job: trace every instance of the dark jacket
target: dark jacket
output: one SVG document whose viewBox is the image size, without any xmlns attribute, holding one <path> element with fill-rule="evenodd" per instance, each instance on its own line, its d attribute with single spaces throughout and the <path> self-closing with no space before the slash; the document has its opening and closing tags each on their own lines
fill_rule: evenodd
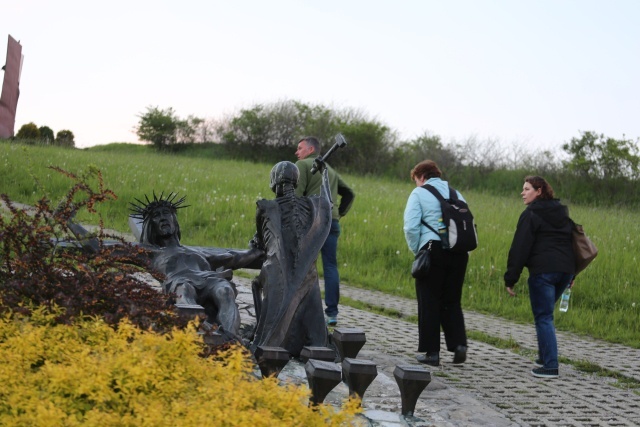
<svg viewBox="0 0 640 427">
<path fill-rule="evenodd" d="M 348 186 L 337 172 L 327 164 L 327 168 L 329 176 L 331 198 L 333 205 L 332 218 L 338 220 L 347 214 L 353 203 L 355 195 L 352 189 Z M 319 195 L 321 184 L 321 173 L 311 174 L 311 170 L 316 154 L 312 153 L 304 159 L 297 161 L 296 164 L 300 173 L 298 184 L 296 188 L 296 195 L 300 197 L 305 196 Z M 339 204 L 337 197 L 340 197 Z"/>
<path fill-rule="evenodd" d="M 509 253 L 504 279 L 506 287 L 513 287 L 519 279 L 523 268 L 527 267 L 530 275 L 534 274 L 558 272 L 563 273 L 575 273 L 574 267 L 575 263 L 572 245 L 572 222 L 569 216 L 567 207 L 561 204 L 558 199 L 552 200 L 536 200 L 528 205 L 526 209 L 521 214 Z"/>
</svg>

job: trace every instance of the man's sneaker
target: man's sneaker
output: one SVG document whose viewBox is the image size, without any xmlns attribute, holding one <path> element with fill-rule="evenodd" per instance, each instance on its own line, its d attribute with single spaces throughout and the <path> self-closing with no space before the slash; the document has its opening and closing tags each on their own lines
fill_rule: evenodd
<svg viewBox="0 0 640 427">
<path fill-rule="evenodd" d="M 549 368 L 540 367 L 532 370 L 531 372 L 533 376 L 541 378 L 557 378 L 559 375 L 558 370 L 556 367 L 555 369 Z"/>
<path fill-rule="evenodd" d="M 534 362 L 535 366 L 538 367 L 544 367 L 544 365 L 541 358 L 537 358 Z"/>
<path fill-rule="evenodd" d="M 328 316 L 327 319 L 327 325 L 330 326 L 336 326 L 338 322 L 337 321 L 337 317 L 335 316 Z"/>
</svg>

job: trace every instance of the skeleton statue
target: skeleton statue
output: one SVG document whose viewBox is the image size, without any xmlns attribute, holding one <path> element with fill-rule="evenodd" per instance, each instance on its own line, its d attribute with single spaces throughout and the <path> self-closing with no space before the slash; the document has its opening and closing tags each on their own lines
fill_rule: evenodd
<svg viewBox="0 0 640 427">
<path fill-rule="evenodd" d="M 295 164 L 287 161 L 278 163 L 272 168 L 270 187 L 276 196 L 275 200 L 261 200 L 257 202 L 257 232 L 253 242 L 267 254 L 259 275 L 253 282 L 253 289 L 257 320 L 255 335 L 252 344 L 252 349 L 262 346 L 284 347 L 292 356 L 299 356 L 303 346 L 327 346 L 327 335 L 316 267 L 316 258 L 330 230 L 332 205 L 327 172 L 321 159 L 316 162 L 323 175 L 321 196 L 297 197 L 294 191 L 298 181 L 299 172 Z"/>
</svg>

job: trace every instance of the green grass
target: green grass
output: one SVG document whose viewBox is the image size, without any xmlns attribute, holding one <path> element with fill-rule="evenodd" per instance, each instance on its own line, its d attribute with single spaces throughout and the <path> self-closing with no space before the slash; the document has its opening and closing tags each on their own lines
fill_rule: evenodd
<svg viewBox="0 0 640 427">
<path fill-rule="evenodd" d="M 213 153 L 202 152 L 198 156 L 155 153 L 150 147 L 121 144 L 78 150 L 12 144 L 0 142 L 0 191 L 18 202 L 33 203 L 43 195 L 43 189 L 53 201 L 60 199 L 70 186 L 70 180 L 46 168 L 50 164 L 77 173 L 93 165 L 102 170 L 106 185 L 117 194 L 118 200 L 99 207 L 106 227 L 128 232 L 129 203 L 147 194 L 173 191 L 186 196 L 190 207 L 179 211 L 183 244 L 194 245 L 245 248 L 255 232 L 255 200 L 274 197 L 268 187 L 271 165 L 215 159 Z M 640 348 L 640 274 L 637 267 L 637 258 L 640 251 L 640 213 L 634 210 L 570 205 L 572 218 L 584 225 L 587 232 L 601 251 L 597 259 L 576 279 L 569 312 L 556 314 L 557 328 Z M 341 221 L 342 229 L 338 253 L 342 282 L 409 298 L 414 298 L 414 285 L 409 273 L 412 257 L 406 245 L 402 230 L 402 218 L 407 197 L 414 187 L 413 182 L 344 175 L 356 194 L 356 200 L 348 216 Z M 520 322 L 532 322 L 526 283 L 526 269 L 516 287 L 517 298 L 510 298 L 504 289 L 503 277 L 508 251 L 518 217 L 524 207 L 519 195 L 522 182 L 513 182 L 513 197 L 494 196 L 491 192 L 463 191 L 476 217 L 481 246 L 471 254 L 463 298 L 464 309 L 493 314 Z M 97 219 L 83 213 L 78 219 L 87 223 L 95 223 Z M 455 175 L 449 182 L 455 187 Z"/>
</svg>

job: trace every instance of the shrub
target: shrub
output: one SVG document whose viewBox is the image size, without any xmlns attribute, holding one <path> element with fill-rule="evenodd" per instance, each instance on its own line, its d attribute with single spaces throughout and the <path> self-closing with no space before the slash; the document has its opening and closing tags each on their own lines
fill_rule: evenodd
<svg viewBox="0 0 640 427">
<path fill-rule="evenodd" d="M 74 147 L 75 145 L 74 138 L 74 134 L 69 130 L 59 130 L 56 136 L 55 143 L 55 144 L 60 146 L 67 147 Z"/>
<path fill-rule="evenodd" d="M 280 387 L 275 377 L 259 381 L 252 373 L 252 364 L 240 346 L 218 353 L 215 358 L 204 358 L 197 356 L 203 345 L 194 329 L 176 330 L 165 336 L 142 331 L 124 320 L 116 331 L 100 319 L 82 320 L 72 326 L 56 324 L 55 318 L 60 316 L 53 307 L 51 315 L 42 309 L 35 310 L 30 319 L 17 315 L 0 317 L 0 409 L 0 426 L 38 425 L 93 426 L 194 426 L 198 425 L 305 426 L 350 425 L 358 405 L 357 399 L 348 401 L 343 412 L 322 404 L 315 410 L 307 406 L 308 392 L 306 388 L 293 386 Z"/>
<path fill-rule="evenodd" d="M 167 330 L 176 325 L 184 327 L 187 319 L 181 318 L 173 307 L 171 298 L 157 291 L 132 275 L 148 267 L 148 257 L 143 254 L 144 249 L 132 245 L 115 236 L 106 235 L 99 218 L 100 229 L 97 234 L 98 250 L 96 254 L 88 254 L 72 245 L 66 249 L 60 246 L 60 241 L 71 236 L 69 224 L 76 211 L 83 208 L 95 214 L 95 205 L 116 198 L 114 193 L 104 187 L 101 172 L 91 168 L 84 176 L 77 176 L 58 168 L 51 167 L 76 182 L 54 210 L 46 197 L 40 200 L 31 214 L 13 205 L 7 195 L 0 196 L 9 208 L 9 215 L 0 216 L 0 297 L 4 301 L 0 308 L 0 314 L 14 311 L 28 315 L 35 307 L 56 305 L 64 308 L 57 318 L 60 323 L 70 323 L 76 318 L 84 316 L 100 316 L 108 323 L 114 325 L 126 317 L 142 329 L 153 328 L 159 331 Z M 116 239 L 117 245 L 105 245 L 105 238 Z M 96 180 L 98 189 L 94 191 L 89 182 L 90 178 Z"/>
<path fill-rule="evenodd" d="M 40 139 L 44 142 L 48 144 L 52 144 L 53 143 L 55 139 L 53 130 L 47 126 L 41 126 L 39 129 L 40 135 Z"/>
<path fill-rule="evenodd" d="M 15 136 L 17 139 L 32 140 L 36 140 L 40 139 L 41 135 L 39 130 L 36 124 L 32 122 L 22 125 Z"/>
<path fill-rule="evenodd" d="M 150 142 L 158 149 L 163 149 L 170 145 L 175 144 L 176 140 L 176 134 L 180 121 L 171 107 L 165 110 L 156 107 L 147 107 L 146 113 L 139 115 L 140 121 L 136 129 L 136 133 L 141 141 L 146 141 Z"/>
</svg>

